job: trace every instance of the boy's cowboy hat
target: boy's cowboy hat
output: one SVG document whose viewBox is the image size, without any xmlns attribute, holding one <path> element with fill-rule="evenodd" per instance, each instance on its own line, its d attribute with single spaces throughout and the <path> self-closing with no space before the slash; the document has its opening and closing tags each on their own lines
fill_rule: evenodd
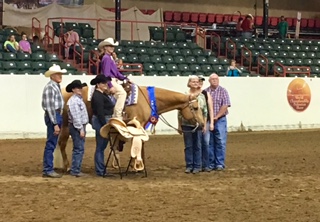
<svg viewBox="0 0 320 222">
<path fill-rule="evenodd" d="M 45 77 L 49 77 L 53 74 L 60 73 L 58 74 L 63 74 L 67 72 L 67 70 L 65 69 L 60 69 L 62 68 L 58 65 L 55 65 L 54 63 L 54 65 L 50 67 L 48 71 L 46 71 L 44 75 Z"/>
<path fill-rule="evenodd" d="M 120 43 L 116 41 L 112 38 L 108 38 L 104 40 L 99 43 L 98 46 L 99 49 L 105 46 L 118 46 L 119 44 Z"/>
<path fill-rule="evenodd" d="M 100 74 L 98 75 L 93 79 L 90 81 L 91 86 L 92 85 L 95 85 L 99 83 L 105 83 L 112 80 L 111 79 L 110 77 L 107 77 L 101 74 Z"/>
<path fill-rule="evenodd" d="M 66 88 L 66 92 L 71 93 L 72 91 L 72 89 L 76 88 L 80 88 L 80 89 L 88 85 L 85 83 L 81 83 L 81 81 L 79 80 L 74 80 L 74 81 L 67 85 Z"/>
<path fill-rule="evenodd" d="M 198 75 L 199 80 L 201 81 L 205 81 L 205 79 L 202 75 Z"/>
</svg>

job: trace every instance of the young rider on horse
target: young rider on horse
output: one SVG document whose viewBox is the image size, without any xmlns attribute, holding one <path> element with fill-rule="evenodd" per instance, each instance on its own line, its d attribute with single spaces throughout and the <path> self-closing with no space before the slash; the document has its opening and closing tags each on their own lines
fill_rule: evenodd
<svg viewBox="0 0 320 222">
<path fill-rule="evenodd" d="M 116 103 L 114 109 L 113 117 L 122 119 L 122 112 L 124 108 L 126 97 L 126 93 L 122 86 L 118 83 L 119 80 L 123 81 L 124 80 L 128 80 L 129 82 L 128 78 L 119 72 L 116 64 L 114 60 L 113 59 L 112 54 L 114 51 L 115 46 L 119 45 L 118 41 L 117 43 L 113 38 L 108 38 L 103 41 L 99 43 L 98 47 L 99 49 L 103 49 L 105 54 L 104 55 L 101 61 L 101 69 L 103 74 L 107 77 L 111 77 L 112 81 L 107 83 L 110 91 L 110 93 L 114 94 L 116 99 Z"/>
</svg>

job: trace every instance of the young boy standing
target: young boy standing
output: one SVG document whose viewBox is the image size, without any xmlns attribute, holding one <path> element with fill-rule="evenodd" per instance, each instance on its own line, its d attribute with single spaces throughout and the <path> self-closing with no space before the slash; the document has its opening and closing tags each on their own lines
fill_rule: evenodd
<svg viewBox="0 0 320 222">
<path fill-rule="evenodd" d="M 73 176 L 80 177 L 85 175 L 81 171 L 81 167 L 84 153 L 84 149 L 86 130 L 86 124 L 88 124 L 89 120 L 87 109 L 85 104 L 82 98 L 82 88 L 88 84 L 83 83 L 79 80 L 75 80 L 66 87 L 66 91 L 73 94 L 68 101 L 67 106 L 68 104 L 68 115 L 69 129 L 73 142 L 72 164 L 70 174 Z"/>
</svg>

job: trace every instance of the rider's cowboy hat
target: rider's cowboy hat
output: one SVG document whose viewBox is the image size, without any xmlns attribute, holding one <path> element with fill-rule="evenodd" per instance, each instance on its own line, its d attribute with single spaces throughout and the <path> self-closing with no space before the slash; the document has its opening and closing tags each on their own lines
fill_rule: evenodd
<svg viewBox="0 0 320 222">
<path fill-rule="evenodd" d="M 105 83 L 112 80 L 111 79 L 110 77 L 107 77 L 101 74 L 100 74 L 98 75 L 93 79 L 90 81 L 91 86 L 92 85 L 95 85 L 99 83 Z"/>
<path fill-rule="evenodd" d="M 79 80 L 74 80 L 74 81 L 67 85 L 66 88 L 66 92 L 72 93 L 71 92 L 73 91 L 71 90 L 75 88 L 79 88 L 81 89 L 86 86 L 88 85 L 85 83 L 81 83 L 81 81 Z"/>
<path fill-rule="evenodd" d="M 67 73 L 67 70 L 65 69 L 60 69 L 62 68 L 58 65 L 52 64 L 54 65 L 50 67 L 48 71 L 46 71 L 44 75 L 45 77 L 49 77 L 53 74 L 63 74 Z"/>
<path fill-rule="evenodd" d="M 119 44 L 120 43 L 116 41 L 112 38 L 108 38 L 104 40 L 99 43 L 98 46 L 99 49 L 103 48 L 105 46 L 118 46 Z"/>
</svg>

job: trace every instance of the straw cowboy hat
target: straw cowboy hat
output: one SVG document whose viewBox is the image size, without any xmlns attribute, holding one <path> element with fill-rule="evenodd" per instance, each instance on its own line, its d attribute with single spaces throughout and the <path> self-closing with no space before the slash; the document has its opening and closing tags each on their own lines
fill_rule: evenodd
<svg viewBox="0 0 320 222">
<path fill-rule="evenodd" d="M 44 75 L 45 77 L 49 77 L 53 74 L 63 74 L 67 73 L 67 70 L 65 69 L 60 69 L 62 68 L 58 65 L 55 65 L 54 63 L 54 65 L 50 67 L 48 71 L 46 71 Z"/>
<path fill-rule="evenodd" d="M 81 83 L 81 81 L 79 80 L 74 80 L 74 81 L 67 85 L 66 88 L 66 92 L 71 93 L 74 88 L 78 88 L 81 89 L 86 86 L 88 85 L 85 83 Z"/>
<path fill-rule="evenodd" d="M 116 41 L 112 38 L 108 38 L 102 41 L 98 44 L 98 48 L 100 49 L 105 46 L 118 46 L 119 44 L 120 43 Z"/>
<path fill-rule="evenodd" d="M 107 124 L 103 126 L 100 130 L 100 135 L 104 138 L 108 138 L 109 131 L 110 132 L 119 133 L 120 136 L 119 139 L 126 142 L 128 141 L 135 136 L 141 136 L 141 138 L 143 141 L 147 141 L 149 138 L 148 134 L 145 132 L 143 128 L 138 129 L 138 128 L 130 126 L 127 126 L 125 122 L 124 123 L 121 119 L 115 118 L 111 118 Z M 115 131 L 114 132 L 112 128 L 114 128 Z"/>
<path fill-rule="evenodd" d="M 111 79 L 110 77 L 107 77 L 101 74 L 100 74 L 98 75 L 93 79 L 89 82 L 91 83 L 89 84 L 94 85 L 101 83 L 105 83 L 112 80 Z"/>
</svg>

